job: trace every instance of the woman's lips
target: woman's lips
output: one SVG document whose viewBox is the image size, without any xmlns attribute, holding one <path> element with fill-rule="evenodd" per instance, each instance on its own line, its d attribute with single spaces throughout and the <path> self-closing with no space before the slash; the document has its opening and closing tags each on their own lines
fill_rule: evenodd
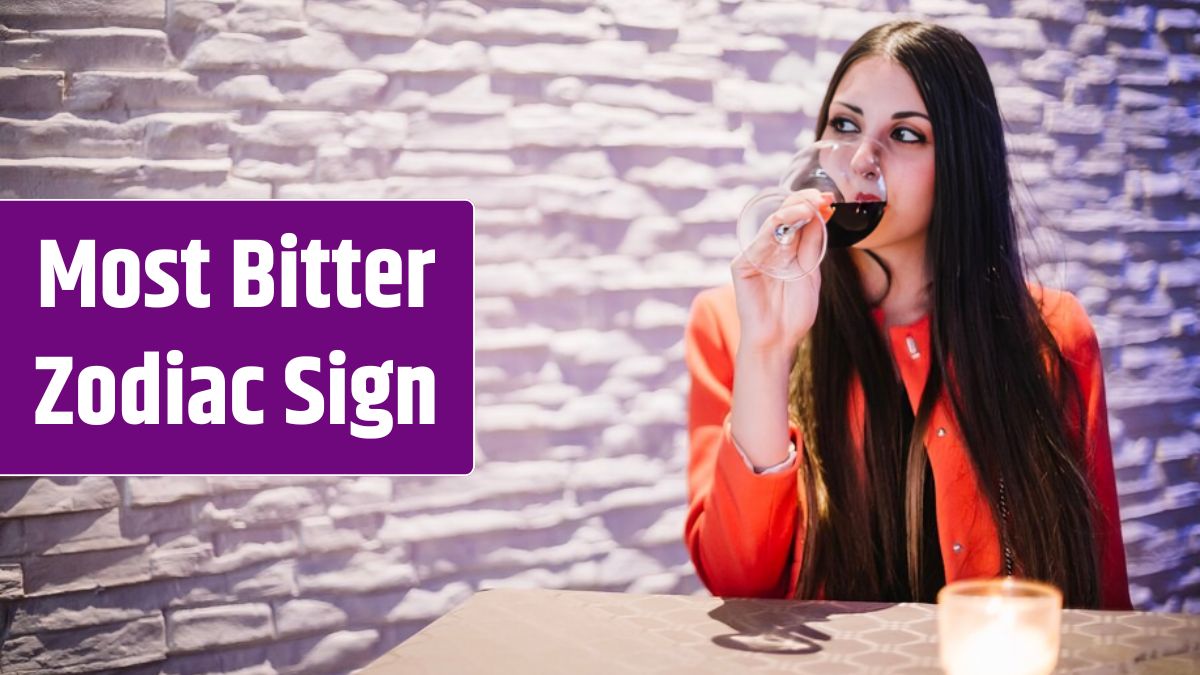
<svg viewBox="0 0 1200 675">
<path fill-rule="evenodd" d="M 883 201 L 882 198 L 876 195 L 868 193 L 861 193 L 861 192 L 856 195 L 855 200 L 857 202 L 876 202 Z"/>
</svg>

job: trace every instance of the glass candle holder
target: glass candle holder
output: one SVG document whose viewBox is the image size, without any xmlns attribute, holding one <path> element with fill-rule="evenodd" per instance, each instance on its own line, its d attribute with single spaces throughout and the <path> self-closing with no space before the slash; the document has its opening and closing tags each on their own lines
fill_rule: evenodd
<svg viewBox="0 0 1200 675">
<path fill-rule="evenodd" d="M 965 580 L 948 584 L 938 593 L 937 604 L 940 660 L 947 675 L 1001 675 L 1045 675 L 1051 673 L 1057 664 L 1061 630 L 1062 595 L 1058 588 L 1044 583 L 1007 577 L 1000 579 Z"/>
</svg>

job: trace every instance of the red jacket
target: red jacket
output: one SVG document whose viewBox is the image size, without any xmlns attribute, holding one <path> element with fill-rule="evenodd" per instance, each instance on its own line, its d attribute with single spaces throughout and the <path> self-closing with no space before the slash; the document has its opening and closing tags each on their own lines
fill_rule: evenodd
<svg viewBox="0 0 1200 675">
<path fill-rule="evenodd" d="M 715 596 L 792 597 L 798 584 L 805 531 L 804 506 L 798 474 L 803 452 L 793 465 L 778 473 L 754 474 L 732 443 L 727 424 L 732 398 L 733 368 L 739 333 L 733 288 L 728 286 L 703 291 L 695 300 L 685 335 L 686 361 L 692 378 L 689 402 L 689 508 L 685 525 L 685 539 L 697 574 Z M 1030 287 L 1048 325 L 1080 383 L 1086 412 L 1086 471 L 1098 500 L 1095 537 L 1100 557 L 1101 609 L 1131 609 L 1109 433 L 1101 356 L 1095 333 L 1082 307 L 1070 293 Z M 1001 548 L 997 530 L 944 393 L 934 407 L 924 438 L 935 483 L 938 531 L 947 583 L 960 579 L 997 576 L 1001 569 Z M 915 411 L 930 368 L 929 316 L 909 325 L 887 327 L 885 333 Z M 852 436 L 861 453 L 864 403 L 860 382 L 851 383 Z M 793 424 L 791 437 L 800 449 L 801 440 Z M 882 312 L 875 310 L 876 321 L 883 327 Z"/>
</svg>

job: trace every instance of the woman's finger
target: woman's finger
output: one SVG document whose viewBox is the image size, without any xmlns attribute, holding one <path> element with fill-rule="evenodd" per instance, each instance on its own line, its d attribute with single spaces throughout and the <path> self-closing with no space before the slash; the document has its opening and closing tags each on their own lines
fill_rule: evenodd
<svg viewBox="0 0 1200 675">
<path fill-rule="evenodd" d="M 802 203 L 780 209 L 774 212 L 764 221 L 748 251 L 751 260 L 772 264 L 784 261 L 794 255 L 798 242 L 798 231 L 814 220 L 817 212 L 810 204 Z"/>
</svg>

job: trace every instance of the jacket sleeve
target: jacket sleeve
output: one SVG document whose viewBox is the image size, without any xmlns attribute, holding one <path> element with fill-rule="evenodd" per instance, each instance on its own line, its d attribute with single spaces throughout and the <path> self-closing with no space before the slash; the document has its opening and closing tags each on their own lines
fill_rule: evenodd
<svg viewBox="0 0 1200 675">
<path fill-rule="evenodd" d="M 1076 345 L 1072 359 L 1075 374 L 1080 386 L 1084 416 L 1083 424 L 1085 459 L 1088 476 L 1097 499 L 1097 510 L 1094 517 L 1101 578 L 1101 610 L 1132 610 L 1131 604 L 1113 460 L 1113 454 L 1109 432 L 1102 356 L 1096 334 L 1081 305 L 1074 301 L 1077 311 L 1075 322 Z"/>
<path fill-rule="evenodd" d="M 781 598 L 789 592 L 791 556 L 798 520 L 798 493 L 797 474 L 801 459 L 775 473 L 755 474 L 732 443 L 727 422 L 732 400 L 733 358 L 722 336 L 719 316 L 711 305 L 712 294 L 704 292 L 695 300 L 685 333 L 685 357 L 690 373 L 689 416 L 688 510 L 684 536 L 692 562 L 701 580 L 712 594 L 719 596 Z M 793 442 L 797 442 L 794 426 L 791 431 Z"/>
</svg>

